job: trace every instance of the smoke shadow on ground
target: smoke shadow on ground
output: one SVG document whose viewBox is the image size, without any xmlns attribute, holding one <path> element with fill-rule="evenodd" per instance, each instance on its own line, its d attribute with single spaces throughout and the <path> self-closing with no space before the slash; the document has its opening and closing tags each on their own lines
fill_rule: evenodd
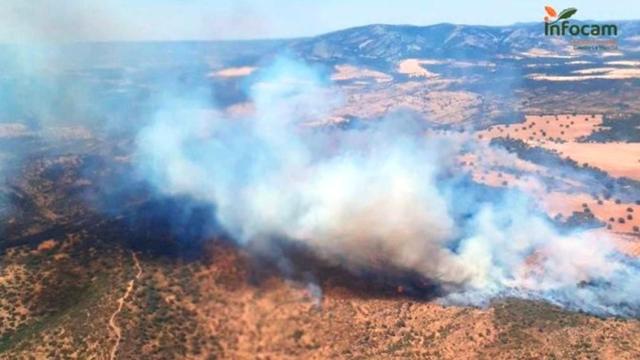
<svg viewBox="0 0 640 360">
<path fill-rule="evenodd" d="M 251 247 L 246 248 L 248 255 L 248 267 L 250 271 L 246 282 L 255 286 L 260 286 L 268 280 L 274 277 L 278 277 L 295 282 L 319 287 L 323 292 L 338 288 L 345 289 L 352 297 L 381 299 L 394 298 L 408 298 L 419 301 L 431 301 L 442 296 L 445 292 L 440 285 L 428 279 L 414 271 L 389 267 L 387 263 L 365 269 L 349 268 L 345 265 L 319 257 L 317 253 L 303 244 L 284 240 L 275 240 L 268 243 L 269 251 L 264 251 L 257 247 Z"/>
<path fill-rule="evenodd" d="M 201 203 L 185 197 L 155 197 L 127 209 L 114 217 L 113 226 L 101 226 L 100 234 L 120 243 L 132 250 L 153 258 L 163 257 L 175 260 L 214 263 L 219 260 L 217 248 L 224 247 L 244 257 L 247 274 L 245 285 L 261 287 L 270 279 L 278 278 L 303 284 L 318 285 L 321 289 L 341 287 L 348 290 L 350 295 L 363 298 L 392 298 L 403 297 L 423 301 L 433 300 L 443 295 L 443 290 L 440 286 L 414 271 L 394 268 L 387 263 L 365 269 L 349 268 L 342 264 L 319 257 L 317 253 L 304 244 L 284 239 L 275 239 L 264 243 L 242 246 L 223 231 L 215 221 L 215 208 L 208 204 Z"/>
<path fill-rule="evenodd" d="M 324 292 L 330 289 L 341 288 L 347 290 L 349 295 L 360 298 L 408 298 L 421 301 L 430 301 L 442 296 L 444 292 L 439 285 L 412 271 L 391 268 L 381 263 L 379 269 L 349 269 L 342 265 L 320 258 L 313 251 L 302 244 L 283 240 L 275 240 L 269 243 L 269 251 L 263 251 L 256 247 L 241 247 L 211 223 L 215 210 L 208 206 L 196 203 L 189 199 L 171 198 L 154 198 L 129 207 L 119 213 L 95 213 L 73 222 L 53 224 L 37 232 L 7 238 L 0 243 L 0 253 L 14 247 L 25 246 L 35 249 L 43 242 L 51 239 L 62 240 L 74 234 L 81 233 L 114 246 L 120 246 L 139 253 L 148 260 L 161 259 L 184 262 L 217 263 L 225 254 L 216 251 L 222 247 L 241 257 L 247 274 L 243 285 L 262 287 L 271 279 L 277 278 L 302 284 L 314 284 Z"/>
</svg>

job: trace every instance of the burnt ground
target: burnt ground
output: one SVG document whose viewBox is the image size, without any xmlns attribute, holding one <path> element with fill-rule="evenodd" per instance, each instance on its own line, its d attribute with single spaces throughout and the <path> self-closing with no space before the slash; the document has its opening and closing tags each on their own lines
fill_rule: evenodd
<svg viewBox="0 0 640 360">
<path fill-rule="evenodd" d="M 109 187 L 104 185 L 130 171 L 127 163 L 113 161 L 111 153 L 95 143 L 87 153 L 37 152 L 19 168 L 19 174 L 3 191 L 10 212 L 4 222 L 0 284 L 0 358 L 108 358 L 113 352 L 120 359 L 223 358 L 562 358 L 638 357 L 640 325 L 636 320 L 606 319 L 569 312 L 544 303 L 511 299 L 499 300 L 487 308 L 445 307 L 434 301 L 442 289 L 417 275 L 400 271 L 353 271 L 314 257 L 306 249 L 281 243 L 271 245 L 269 254 L 256 249 L 238 248 L 210 221 L 216 210 L 188 199 L 156 198 L 133 178 L 125 186 Z M 121 331 L 120 342 L 109 323 L 112 318 Z M 122 310 L 116 312 L 122 298 Z"/>
</svg>

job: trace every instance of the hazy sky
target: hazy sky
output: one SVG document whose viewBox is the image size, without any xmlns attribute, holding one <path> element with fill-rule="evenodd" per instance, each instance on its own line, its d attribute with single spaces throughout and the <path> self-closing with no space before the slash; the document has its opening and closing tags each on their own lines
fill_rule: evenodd
<svg viewBox="0 0 640 360">
<path fill-rule="evenodd" d="M 558 11 L 566 7 L 578 7 L 577 19 L 605 20 L 640 19 L 640 3 L 636 0 L 620 0 L 612 1 L 594 0 L 572 1 L 504 0 L 469 1 L 453 0 L 208 0 L 0 0 L 0 41 L 54 40 L 58 41 L 107 40 L 156 40 L 272 38 L 308 36 L 359 25 L 377 23 L 425 25 L 444 22 L 468 24 L 504 25 L 519 22 L 541 21 L 544 15 L 543 7 L 548 4 L 554 6 Z"/>
</svg>

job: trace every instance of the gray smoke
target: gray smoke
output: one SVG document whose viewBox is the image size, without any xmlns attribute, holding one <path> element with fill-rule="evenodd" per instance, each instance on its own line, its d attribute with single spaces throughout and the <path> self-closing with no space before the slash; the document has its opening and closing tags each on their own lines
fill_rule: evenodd
<svg viewBox="0 0 640 360">
<path fill-rule="evenodd" d="M 425 135 L 420 126 L 400 115 L 373 122 L 363 131 L 323 131 L 308 125 L 328 115 L 332 107 L 339 104 L 340 96 L 310 68 L 289 60 L 278 60 L 264 73 L 249 91 L 256 109 L 254 115 L 240 119 L 179 102 L 166 104 L 151 124 L 139 133 L 137 158 L 141 171 L 160 192 L 170 195 L 186 195 L 215 205 L 219 224 L 241 245 L 267 243 L 274 238 L 303 243 L 321 257 L 354 269 L 385 266 L 414 271 L 443 285 L 448 292 L 444 302 L 481 305 L 498 296 L 514 296 L 547 300 L 565 307 L 599 314 L 636 315 L 640 304 L 640 280 L 637 261 L 627 258 L 618 252 L 610 239 L 583 232 L 561 233 L 544 217 L 536 214 L 533 204 L 521 193 L 510 192 L 493 201 L 478 202 L 469 193 L 478 190 L 455 180 L 454 155 L 481 145 L 459 135 Z M 463 221 L 456 215 L 462 205 L 472 211 Z"/>
</svg>

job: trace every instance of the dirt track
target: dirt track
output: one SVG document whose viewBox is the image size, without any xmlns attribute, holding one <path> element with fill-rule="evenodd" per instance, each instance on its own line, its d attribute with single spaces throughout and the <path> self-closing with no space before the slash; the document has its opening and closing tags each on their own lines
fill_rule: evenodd
<svg viewBox="0 0 640 360">
<path fill-rule="evenodd" d="M 116 338 L 115 343 L 110 353 L 110 358 L 111 360 L 115 359 L 122 336 L 121 333 L 121 328 L 117 325 L 116 320 L 117 315 L 121 312 L 125 302 L 130 295 L 133 290 L 135 283 L 135 281 L 139 279 L 142 274 L 142 269 L 136 254 L 132 251 L 132 257 L 135 265 L 137 269 L 137 273 L 133 279 L 128 282 L 127 288 L 123 296 L 118 299 L 118 306 L 115 312 L 111 316 L 108 324 L 110 332 L 114 334 Z"/>
</svg>

